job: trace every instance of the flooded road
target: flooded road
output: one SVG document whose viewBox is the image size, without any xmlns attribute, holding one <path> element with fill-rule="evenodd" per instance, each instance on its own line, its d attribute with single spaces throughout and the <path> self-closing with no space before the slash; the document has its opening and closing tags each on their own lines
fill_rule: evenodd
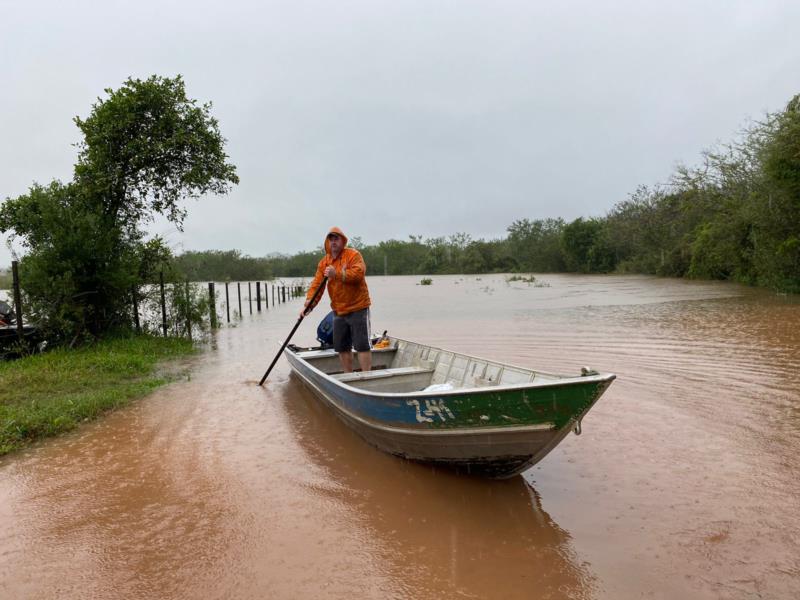
<svg viewBox="0 0 800 600">
<path fill-rule="evenodd" d="M 406 462 L 371 449 L 321 405 L 280 360 L 263 389 L 255 385 L 296 320 L 299 300 L 254 315 L 216 333 L 212 348 L 187 365 L 187 375 L 149 397 L 73 433 L 0 460 L 0 598 L 598 598 L 798 598 L 800 588 L 800 300 L 733 285 L 632 277 L 542 275 L 549 288 L 506 282 L 503 276 L 435 277 L 432 286 L 418 286 L 419 277 L 370 278 L 374 329 L 449 349 L 548 371 L 577 374 L 583 364 L 619 375 L 583 423 L 583 435 L 571 436 L 523 476 L 502 482 L 463 477 Z M 301 325 L 294 341 L 311 344 L 323 305 Z"/>
</svg>

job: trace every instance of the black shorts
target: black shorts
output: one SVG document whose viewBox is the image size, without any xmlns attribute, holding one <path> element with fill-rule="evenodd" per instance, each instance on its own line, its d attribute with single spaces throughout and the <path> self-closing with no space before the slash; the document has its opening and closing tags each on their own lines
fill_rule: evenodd
<svg viewBox="0 0 800 600">
<path fill-rule="evenodd" d="M 335 315 L 333 321 L 333 338 L 334 348 L 336 352 L 345 352 L 354 349 L 358 352 L 365 352 L 371 349 L 369 340 L 370 330 L 369 308 L 365 308 L 354 312 L 343 315 Z"/>
</svg>

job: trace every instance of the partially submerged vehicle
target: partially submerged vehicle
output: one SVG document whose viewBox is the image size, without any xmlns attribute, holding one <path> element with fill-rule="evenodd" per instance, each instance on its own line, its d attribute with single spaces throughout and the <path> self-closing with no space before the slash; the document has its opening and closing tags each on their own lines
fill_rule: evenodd
<svg viewBox="0 0 800 600">
<path fill-rule="evenodd" d="M 7 302 L 0 300 L 0 358 L 15 356 L 19 349 L 21 341 L 28 345 L 32 345 L 38 342 L 38 331 L 37 327 L 30 325 L 23 325 L 22 330 L 22 340 L 20 340 L 20 331 L 18 327 L 15 313 L 13 309 Z"/>
<path fill-rule="evenodd" d="M 372 350 L 373 369 L 368 372 L 343 373 L 337 353 L 333 349 L 287 346 L 285 353 L 294 372 L 347 424 L 371 444 L 384 451 L 411 460 L 451 467 L 463 472 L 497 478 L 514 476 L 541 460 L 572 430 L 580 434 L 581 421 L 614 379 L 615 375 L 584 368 L 575 376 L 551 374 L 458 353 L 398 338 L 384 336 L 384 348 Z"/>
</svg>

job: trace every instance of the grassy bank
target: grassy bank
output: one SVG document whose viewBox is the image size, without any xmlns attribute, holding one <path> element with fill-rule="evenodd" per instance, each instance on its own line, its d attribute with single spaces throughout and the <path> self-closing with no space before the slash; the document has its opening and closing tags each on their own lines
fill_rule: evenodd
<svg viewBox="0 0 800 600">
<path fill-rule="evenodd" d="M 169 377 L 157 373 L 156 366 L 161 361 L 188 355 L 194 351 L 191 343 L 186 340 L 140 336 L 131 338 L 107 340 L 88 347 L 75 350 L 58 349 L 50 352 L 0 364 L 0 456 L 37 439 L 70 430 L 85 420 L 91 419 L 108 410 L 121 406 L 167 382 Z"/>
</svg>

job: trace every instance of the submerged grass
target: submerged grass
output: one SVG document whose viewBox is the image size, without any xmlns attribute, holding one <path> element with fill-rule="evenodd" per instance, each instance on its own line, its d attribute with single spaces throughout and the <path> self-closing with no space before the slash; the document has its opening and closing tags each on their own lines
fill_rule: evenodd
<svg viewBox="0 0 800 600">
<path fill-rule="evenodd" d="M 167 382 L 169 377 L 156 373 L 156 365 L 161 361 L 194 353 L 194 347 L 188 340 L 147 336 L 138 336 L 102 341 L 87 347 L 73 350 L 61 349 L 0 364 L 0 456 L 40 438 L 55 435 L 73 428 L 83 421 L 91 419 L 108 410 L 119 407 Z"/>
</svg>

